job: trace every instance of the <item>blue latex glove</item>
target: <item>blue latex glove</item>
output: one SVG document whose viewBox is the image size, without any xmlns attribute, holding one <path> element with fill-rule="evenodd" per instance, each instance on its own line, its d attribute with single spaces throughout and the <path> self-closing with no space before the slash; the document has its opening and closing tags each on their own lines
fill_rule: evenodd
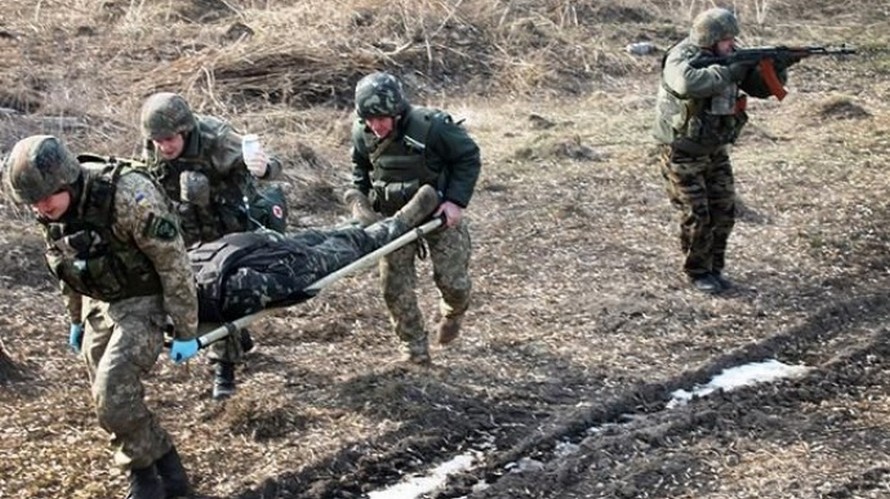
<svg viewBox="0 0 890 499">
<path fill-rule="evenodd" d="M 200 344 L 197 338 L 193 339 L 183 340 L 174 339 L 170 351 L 170 358 L 174 363 L 179 364 L 188 360 L 192 357 L 195 356 L 200 348 Z"/>
<path fill-rule="evenodd" d="M 71 323 L 69 331 L 68 344 L 70 349 L 76 354 L 80 354 L 82 345 L 84 328 L 82 324 L 78 323 Z"/>
</svg>

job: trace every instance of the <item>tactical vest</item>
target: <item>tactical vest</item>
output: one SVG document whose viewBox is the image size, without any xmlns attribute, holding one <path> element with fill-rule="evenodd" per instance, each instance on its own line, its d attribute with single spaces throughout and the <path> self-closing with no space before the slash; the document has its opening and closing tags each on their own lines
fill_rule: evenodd
<svg viewBox="0 0 890 499">
<path fill-rule="evenodd" d="M 308 280 L 313 274 L 312 262 L 303 243 L 273 231 L 228 234 L 219 240 L 202 244 L 190 250 L 189 254 L 199 296 L 199 321 L 204 322 L 225 322 L 258 312 L 266 308 L 288 306 L 305 300 L 312 296 L 303 289 L 309 284 Z M 241 269 L 253 269 L 251 273 L 241 272 Z"/>
<path fill-rule="evenodd" d="M 686 153 L 706 155 L 711 153 L 721 146 L 735 142 L 748 120 L 744 107 L 745 97 L 739 95 L 737 89 L 732 96 L 733 101 L 730 105 L 734 111 L 729 114 L 713 114 L 711 110 L 715 104 L 715 99 L 725 99 L 727 96 L 715 96 L 707 98 L 688 98 L 678 94 L 661 79 L 662 98 L 668 102 L 659 102 L 660 125 L 671 130 L 671 137 L 659 137 Z M 670 52 L 676 45 L 667 50 L 661 61 L 661 68 L 664 69 Z M 683 50 L 691 50 L 688 46 Z"/>
<path fill-rule="evenodd" d="M 223 288 L 225 280 L 240 257 L 247 252 L 262 251 L 263 247 L 268 245 L 269 240 L 260 234 L 247 232 L 228 235 L 218 240 L 201 244 L 189 251 L 189 257 L 194 274 L 199 302 L 199 320 L 209 322 L 225 322 L 226 316 L 222 309 L 225 291 Z"/>
<path fill-rule="evenodd" d="M 186 245 L 190 246 L 197 242 L 215 240 L 225 234 L 252 229 L 249 218 L 246 199 L 253 199 L 256 195 L 256 188 L 251 176 L 246 171 L 242 176 L 237 173 L 221 174 L 211 163 L 212 152 L 231 130 L 228 124 L 213 117 L 201 116 L 198 120 L 198 126 L 191 132 L 185 145 L 186 152 L 197 148 L 195 156 L 181 157 L 170 161 L 159 159 L 152 169 L 152 174 L 160 183 L 179 217 L 181 228 Z M 193 171 L 206 175 L 210 184 L 210 206 L 200 206 L 182 200 L 180 189 L 180 174 L 185 171 Z"/>
<path fill-rule="evenodd" d="M 373 168 L 371 173 L 372 189 L 370 196 L 374 209 L 388 216 L 393 214 L 410 200 L 422 185 L 430 184 L 440 189 L 444 178 L 441 172 L 430 169 L 426 155 L 426 145 L 433 129 L 437 124 L 450 119 L 447 114 L 435 109 L 419 107 L 412 107 L 405 117 L 406 122 L 402 134 L 394 133 L 382 140 L 377 139 L 370 131 L 364 132 L 364 143 L 369 146 L 369 158 Z"/>
<path fill-rule="evenodd" d="M 160 279 L 149 258 L 130 242 L 121 240 L 111 231 L 114 218 L 114 198 L 118 179 L 123 175 L 134 174 L 144 174 L 127 163 L 112 159 L 105 160 L 95 156 L 78 156 L 78 161 L 85 165 L 85 179 L 78 210 L 77 220 L 62 222 L 46 222 L 43 227 L 48 246 L 44 256 L 51 273 L 79 294 L 104 302 L 113 302 L 132 297 L 158 294 L 162 292 Z M 95 164 L 98 159 L 101 164 Z"/>
</svg>

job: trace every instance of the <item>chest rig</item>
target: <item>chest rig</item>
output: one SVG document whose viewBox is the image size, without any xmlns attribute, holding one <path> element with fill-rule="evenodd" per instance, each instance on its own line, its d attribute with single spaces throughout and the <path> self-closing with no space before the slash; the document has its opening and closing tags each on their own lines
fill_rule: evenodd
<svg viewBox="0 0 890 499">
<path fill-rule="evenodd" d="M 373 167 L 371 174 L 372 187 L 370 198 L 375 210 L 390 216 L 407 203 L 422 185 L 430 184 L 438 188 L 443 178 L 442 172 L 432 166 L 427 154 L 427 144 L 436 125 L 450 118 L 440 111 L 428 108 L 414 107 L 404 117 L 404 124 L 384 139 L 378 139 L 369 131 L 365 131 L 364 140 L 369 152 L 369 159 Z"/>
<path fill-rule="evenodd" d="M 131 297 L 157 294 L 162 291 L 160 280 L 151 261 L 130 241 L 120 240 L 112 230 L 114 219 L 114 200 L 117 181 L 122 175 L 142 173 L 132 168 L 129 163 L 111 159 L 103 162 L 104 166 L 85 169 L 84 183 L 79 205 L 71 208 L 78 211 L 69 221 L 42 222 L 45 236 L 48 246 L 45 252 L 45 259 L 51 273 L 78 293 L 100 301 L 112 302 Z M 81 155 L 78 160 L 90 167 L 90 162 L 101 158 Z"/>
</svg>

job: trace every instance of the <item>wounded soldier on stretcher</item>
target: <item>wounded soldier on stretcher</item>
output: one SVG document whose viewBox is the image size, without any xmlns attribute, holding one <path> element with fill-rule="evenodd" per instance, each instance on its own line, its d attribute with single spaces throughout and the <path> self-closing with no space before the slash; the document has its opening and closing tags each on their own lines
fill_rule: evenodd
<svg viewBox="0 0 890 499">
<path fill-rule="evenodd" d="M 365 228 L 353 227 L 325 231 L 311 230 L 285 235 L 271 231 L 231 233 L 216 241 L 200 244 L 189 250 L 197 284 L 200 322 L 216 323 L 234 320 L 270 308 L 290 306 L 312 297 L 312 293 L 305 291 L 311 284 L 394 240 L 427 219 L 439 205 L 438 193 L 429 185 L 420 189 L 410 202 L 394 215 Z"/>
</svg>

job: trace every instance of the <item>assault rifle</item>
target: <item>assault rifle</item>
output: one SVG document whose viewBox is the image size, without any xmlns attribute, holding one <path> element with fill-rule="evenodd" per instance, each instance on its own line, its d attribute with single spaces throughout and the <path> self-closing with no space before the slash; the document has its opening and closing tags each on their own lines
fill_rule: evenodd
<svg viewBox="0 0 890 499">
<path fill-rule="evenodd" d="M 728 65 L 734 63 L 747 61 L 757 65 L 760 69 L 761 75 L 771 94 L 776 96 L 780 102 L 788 93 L 783 87 L 776 73 L 776 68 L 786 68 L 804 58 L 816 55 L 827 55 L 838 56 L 856 54 L 856 49 L 843 45 L 836 47 L 814 46 L 767 46 L 738 49 L 728 56 L 705 56 L 694 59 L 691 63 L 692 68 L 702 68 L 714 65 Z"/>
</svg>

